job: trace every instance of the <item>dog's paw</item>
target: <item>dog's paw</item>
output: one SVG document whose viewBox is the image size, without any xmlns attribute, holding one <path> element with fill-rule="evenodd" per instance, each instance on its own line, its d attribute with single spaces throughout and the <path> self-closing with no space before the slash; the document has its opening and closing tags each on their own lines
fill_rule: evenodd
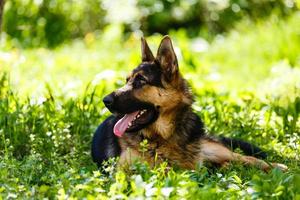
<svg viewBox="0 0 300 200">
<path fill-rule="evenodd" d="M 272 163 L 272 166 L 275 168 L 277 168 L 284 172 L 285 172 L 289 169 L 288 168 L 286 165 L 279 163 Z"/>
</svg>

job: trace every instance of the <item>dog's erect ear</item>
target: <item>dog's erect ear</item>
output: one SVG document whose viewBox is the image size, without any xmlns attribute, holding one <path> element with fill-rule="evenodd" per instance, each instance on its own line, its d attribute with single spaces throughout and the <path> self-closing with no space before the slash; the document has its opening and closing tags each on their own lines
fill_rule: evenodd
<svg viewBox="0 0 300 200">
<path fill-rule="evenodd" d="M 157 56 L 156 58 L 160 65 L 163 71 L 165 76 L 168 81 L 171 81 L 174 74 L 178 73 L 178 63 L 176 55 L 172 45 L 171 38 L 168 36 L 164 36 L 164 38 L 162 40 L 158 49 Z"/>
<path fill-rule="evenodd" d="M 141 41 L 141 48 L 142 58 L 142 62 L 151 62 L 155 60 L 155 59 L 151 51 L 151 50 L 148 45 L 145 39 L 142 36 Z"/>
</svg>

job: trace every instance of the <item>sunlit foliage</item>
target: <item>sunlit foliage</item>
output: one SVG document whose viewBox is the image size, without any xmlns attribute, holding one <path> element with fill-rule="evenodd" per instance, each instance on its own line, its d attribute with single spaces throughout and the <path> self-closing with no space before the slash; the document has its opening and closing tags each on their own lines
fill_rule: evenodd
<svg viewBox="0 0 300 200">
<path fill-rule="evenodd" d="M 87 33 L 84 38 L 70 42 L 51 50 L 43 48 L 28 49 L 16 48 L 14 41 L 8 38 L 1 38 L 0 48 L 0 199 L 40 199 L 44 198 L 55 199 L 125 199 L 129 198 L 212 199 L 300 199 L 300 116 L 300 36 L 300 14 L 296 12 L 283 20 L 273 16 L 264 21 L 256 22 L 245 20 L 238 24 L 235 29 L 226 34 L 217 36 L 210 42 L 198 36 L 192 39 L 188 37 L 187 31 L 181 30 L 169 32 L 174 41 L 182 73 L 188 79 L 195 94 L 194 110 L 205 122 L 208 130 L 212 133 L 245 139 L 260 146 L 269 153 L 268 161 L 276 161 L 288 165 L 290 169 L 285 174 L 275 169 L 266 174 L 258 169 L 235 164 L 226 169 L 217 169 L 199 165 L 197 170 L 189 171 L 168 167 L 166 163 L 150 168 L 146 163 L 137 163 L 125 171 L 117 169 L 115 159 L 106 162 L 100 172 L 91 160 L 90 151 L 91 138 L 95 129 L 109 114 L 102 102 L 103 96 L 125 82 L 126 74 L 140 62 L 140 36 L 135 33 L 129 34 L 124 40 L 123 25 L 113 24 L 105 27 L 102 32 Z M 161 35 L 147 37 L 153 51 L 161 39 Z"/>
<path fill-rule="evenodd" d="M 300 7 L 300 3 L 296 0 L 206 0 L 110 0 L 11 0 L 7 0 L 5 6 L 3 30 L 7 33 L 7 37 L 11 38 L 16 45 L 26 47 L 36 47 L 40 46 L 55 47 L 67 40 L 84 36 L 91 32 L 102 32 L 109 24 L 120 24 L 123 28 L 122 32 L 126 33 L 135 32 L 139 34 L 143 33 L 149 35 L 157 32 L 165 34 L 172 30 L 185 28 L 190 36 L 196 36 L 200 34 L 208 39 L 212 39 L 214 35 L 230 30 L 239 20 L 247 18 L 254 20 L 258 20 L 273 14 L 280 16 L 287 16 Z"/>
</svg>

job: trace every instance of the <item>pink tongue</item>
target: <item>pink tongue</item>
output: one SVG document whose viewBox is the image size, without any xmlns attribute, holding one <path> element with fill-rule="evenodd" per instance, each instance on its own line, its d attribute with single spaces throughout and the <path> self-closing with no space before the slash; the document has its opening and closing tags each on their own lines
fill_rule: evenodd
<svg viewBox="0 0 300 200">
<path fill-rule="evenodd" d="M 114 127 L 114 131 L 113 129 L 115 135 L 119 137 L 121 137 L 125 132 L 127 128 L 129 123 L 132 122 L 135 117 L 139 112 L 140 111 L 137 111 L 129 114 L 127 114 L 116 123 Z"/>
</svg>

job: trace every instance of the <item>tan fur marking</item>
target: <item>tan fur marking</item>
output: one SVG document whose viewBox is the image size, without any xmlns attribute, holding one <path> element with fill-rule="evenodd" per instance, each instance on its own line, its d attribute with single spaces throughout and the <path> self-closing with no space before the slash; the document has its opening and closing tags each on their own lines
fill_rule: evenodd
<svg viewBox="0 0 300 200">
<path fill-rule="evenodd" d="M 229 150 L 229 149 L 218 143 L 211 141 L 203 140 L 200 145 L 201 146 L 199 158 L 201 162 L 206 161 L 214 162 L 215 163 L 221 164 L 228 161 L 232 160 L 233 156 L 233 152 Z"/>
<path fill-rule="evenodd" d="M 265 171 L 269 171 L 272 167 L 277 167 L 284 171 L 288 169 L 287 168 L 284 164 L 271 163 L 271 166 L 267 163 L 264 161 L 259 159 L 252 156 L 246 156 L 236 153 L 233 152 L 221 144 L 220 144 L 216 142 L 205 140 L 201 142 L 201 150 L 199 158 L 200 158 L 200 162 L 202 162 L 206 160 L 212 162 L 219 164 L 222 166 L 227 164 L 227 163 L 232 161 L 235 162 L 241 162 L 246 165 L 255 166 L 260 168 Z"/>
<path fill-rule="evenodd" d="M 145 102 L 150 102 L 156 106 L 160 106 L 159 113 L 159 118 L 153 124 L 143 131 L 145 135 L 150 136 L 155 133 L 161 135 L 165 139 L 169 138 L 173 133 L 174 123 L 177 110 L 182 106 L 192 102 L 187 100 L 188 98 L 183 93 L 179 92 L 173 88 L 160 88 L 152 86 L 147 85 L 140 89 L 134 92 L 134 96 L 138 99 Z"/>
<path fill-rule="evenodd" d="M 136 161 L 140 159 L 140 155 L 136 150 L 129 148 L 125 149 L 127 150 L 122 151 L 121 155 L 120 156 L 119 162 L 118 164 L 122 166 L 126 165 L 130 165 L 135 161 Z"/>
<path fill-rule="evenodd" d="M 160 115 L 156 121 L 156 122 L 152 124 L 148 127 L 146 128 L 142 131 L 143 135 L 147 137 L 151 137 L 156 135 L 160 135 L 163 139 L 167 139 L 172 135 L 174 131 L 174 127 L 173 120 L 174 120 L 172 115 Z"/>
<path fill-rule="evenodd" d="M 181 103 L 183 98 L 181 93 L 180 93 L 175 90 L 167 88 L 165 89 L 152 86 L 148 85 L 147 85 L 142 88 L 138 90 L 134 91 L 134 95 L 136 98 L 146 102 L 150 102 L 156 105 L 161 107 L 165 110 L 167 110 L 171 109 L 175 107 L 179 104 Z"/>
</svg>

